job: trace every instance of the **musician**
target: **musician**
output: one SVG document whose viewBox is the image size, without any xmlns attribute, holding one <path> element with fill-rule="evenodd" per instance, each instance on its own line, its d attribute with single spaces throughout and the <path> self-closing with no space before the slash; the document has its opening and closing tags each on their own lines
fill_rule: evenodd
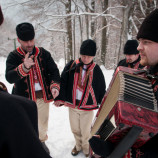
<svg viewBox="0 0 158 158">
<path fill-rule="evenodd" d="M 56 106 L 59 106 L 60 104 L 64 104 L 69 107 L 69 116 L 71 129 L 76 141 L 71 153 L 74 156 L 78 155 L 78 153 L 82 150 L 86 158 L 87 157 L 89 156 L 89 145 L 88 141 L 90 137 L 90 131 L 91 125 L 93 118 L 93 111 L 94 109 L 98 109 L 98 104 L 102 102 L 101 101 L 105 93 L 105 89 L 106 89 L 104 76 L 100 68 L 93 60 L 95 56 L 96 52 L 96 44 L 93 40 L 89 39 L 86 40 L 82 42 L 80 49 L 80 58 L 76 60 L 72 61 L 69 62 L 65 67 L 62 73 L 61 78 L 61 87 L 59 95 L 55 103 Z"/>
<path fill-rule="evenodd" d="M 52 158 L 47 153 L 43 147 L 38 137 L 38 133 L 37 114 L 37 107 L 35 103 L 35 102 L 29 100 L 23 97 L 12 95 L 7 92 L 7 89 L 5 85 L 1 82 L 0 83 L 0 158 Z M 0 26 L 3 22 L 3 16 L 1 8 L 0 9 Z"/>
<path fill-rule="evenodd" d="M 135 69 L 140 69 L 144 67 L 140 64 L 140 57 L 138 49 L 137 51 L 138 44 L 137 40 L 127 40 L 126 44 L 125 42 L 124 51 L 125 59 L 123 59 L 118 63 L 117 67 L 119 66 L 123 66 Z"/>
<path fill-rule="evenodd" d="M 147 73 L 147 77 L 150 79 L 153 86 L 153 90 L 155 94 L 157 100 L 158 102 L 158 28 L 158 9 L 156 9 L 150 13 L 145 19 L 142 24 L 137 35 L 137 39 L 139 40 L 138 50 L 140 54 L 141 60 L 140 59 L 140 64 L 144 66 L 147 66 L 148 70 Z M 131 155 L 131 157 L 130 153 L 128 158 L 132 157 L 133 158 L 158 158 L 158 134 L 152 138 L 144 145 L 138 149 L 132 150 Z M 111 153 L 113 146 L 111 147 L 112 144 L 108 144 L 97 137 L 93 137 L 89 140 L 91 147 L 92 147 L 94 152 L 101 156 L 106 157 Z"/>
</svg>

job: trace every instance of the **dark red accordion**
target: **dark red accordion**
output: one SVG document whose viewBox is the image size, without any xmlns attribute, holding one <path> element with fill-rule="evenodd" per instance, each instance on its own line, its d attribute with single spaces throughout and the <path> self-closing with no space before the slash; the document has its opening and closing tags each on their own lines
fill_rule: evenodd
<svg viewBox="0 0 158 158">
<path fill-rule="evenodd" d="M 137 70 L 132 69 L 123 67 L 119 67 L 116 71 L 111 82 L 106 94 L 102 102 L 100 109 L 99 109 L 94 122 L 92 126 L 91 135 L 100 135 L 101 139 L 107 140 L 117 145 L 126 135 L 133 126 L 140 127 L 142 130 L 135 141 L 132 145 L 132 147 L 137 148 L 141 146 L 146 143 L 149 139 L 158 133 L 158 117 L 157 102 L 154 95 L 151 83 L 144 75 L 140 75 Z"/>
</svg>

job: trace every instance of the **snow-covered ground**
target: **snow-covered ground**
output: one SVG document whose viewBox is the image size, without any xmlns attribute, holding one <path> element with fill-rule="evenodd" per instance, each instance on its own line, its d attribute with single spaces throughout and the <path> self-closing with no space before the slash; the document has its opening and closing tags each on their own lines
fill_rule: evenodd
<svg viewBox="0 0 158 158">
<path fill-rule="evenodd" d="M 71 132 L 69 121 L 68 112 L 68 108 L 63 106 L 58 108 L 53 105 L 53 103 L 50 103 L 49 125 L 48 134 L 48 139 L 46 143 L 48 146 L 50 150 L 50 153 L 53 158 L 73 158 L 75 157 L 71 155 L 71 151 L 75 144 L 73 136 Z M 11 90 L 13 85 L 9 84 L 5 79 L 5 63 L 6 59 L 2 57 L 0 59 L 0 81 L 4 83 L 7 87 L 9 92 L 11 93 Z M 101 68 L 105 77 L 106 84 L 107 88 L 111 80 L 113 72 L 113 70 L 106 70 L 104 66 L 101 66 Z M 62 58 L 57 64 L 60 71 L 62 71 L 62 70 L 64 66 L 64 61 Z M 74 156 L 77 158 L 85 158 L 84 154 L 82 152 L 78 154 L 80 155 Z"/>
</svg>

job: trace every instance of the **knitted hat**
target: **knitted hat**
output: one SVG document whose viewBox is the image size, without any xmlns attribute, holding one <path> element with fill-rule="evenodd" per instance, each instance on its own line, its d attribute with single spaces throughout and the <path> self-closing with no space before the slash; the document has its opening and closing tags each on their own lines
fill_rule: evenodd
<svg viewBox="0 0 158 158">
<path fill-rule="evenodd" d="M 3 14 L 1 9 L 1 5 L 0 7 L 0 26 L 3 22 L 4 18 L 3 19 Z"/>
<path fill-rule="evenodd" d="M 138 54 L 140 52 L 137 50 L 138 44 L 137 40 L 128 40 L 125 45 L 124 48 L 124 54 L 130 55 L 134 54 Z"/>
<path fill-rule="evenodd" d="M 158 9 L 156 9 L 150 13 L 144 20 L 139 30 L 137 35 L 137 39 L 141 38 L 150 40 L 156 42 L 158 42 Z"/>
<path fill-rule="evenodd" d="M 18 24 L 16 28 L 16 32 L 19 39 L 23 41 L 28 41 L 34 39 L 35 34 L 33 25 L 29 23 L 20 23 L 22 24 Z"/>
<path fill-rule="evenodd" d="M 94 56 L 96 55 L 96 44 L 93 40 L 89 39 L 84 41 L 83 41 L 81 46 L 80 49 L 80 53 L 81 55 Z"/>
</svg>

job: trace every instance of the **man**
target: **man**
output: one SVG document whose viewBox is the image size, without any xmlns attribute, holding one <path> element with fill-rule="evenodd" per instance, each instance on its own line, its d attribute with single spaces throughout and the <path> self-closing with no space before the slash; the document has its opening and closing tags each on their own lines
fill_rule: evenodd
<svg viewBox="0 0 158 158">
<path fill-rule="evenodd" d="M 144 67 L 140 64 L 140 57 L 138 49 L 137 51 L 138 44 L 137 40 L 128 40 L 125 45 L 124 48 L 125 59 L 122 60 L 118 63 L 117 67 L 119 66 L 123 66 L 135 69 L 140 69 Z"/>
<path fill-rule="evenodd" d="M 139 44 L 138 48 L 137 48 L 140 54 L 141 58 L 140 64 L 144 66 L 147 66 L 148 70 L 147 72 L 147 76 L 150 80 L 152 84 L 153 88 L 157 101 L 158 101 L 158 28 L 158 9 L 156 9 L 148 15 L 143 22 L 141 26 L 137 35 L 137 39 L 139 40 Z M 158 158 L 158 152 L 157 148 L 158 144 L 158 134 L 153 137 L 144 145 L 140 148 L 132 151 L 131 157 L 134 158 Z M 107 144 L 106 144 L 102 141 L 96 137 L 92 137 L 92 140 L 91 138 L 90 143 L 93 148 L 97 153 L 98 154 L 106 157 L 105 154 L 107 154 Z M 96 144 L 100 146 L 100 148 L 96 147 Z"/>
<path fill-rule="evenodd" d="M 17 39 L 20 45 L 17 49 L 10 53 L 7 59 L 6 64 L 6 80 L 10 83 L 14 83 L 14 85 L 12 93 L 18 95 L 23 96 L 30 99 L 37 103 L 38 117 L 39 137 L 43 145 L 49 154 L 49 151 L 44 142 L 47 140 L 48 121 L 49 113 L 49 103 L 58 96 L 60 87 L 59 82 L 60 80 L 59 71 L 54 61 L 51 56 L 51 55 L 48 51 L 41 47 L 40 48 L 35 46 L 35 39 L 34 41 L 35 33 L 32 24 L 28 23 L 22 23 L 16 26 Z"/>
<path fill-rule="evenodd" d="M 71 153 L 74 156 L 78 155 L 78 153 L 82 150 L 86 158 L 87 157 L 89 156 L 89 145 L 88 141 L 90 137 L 90 130 L 93 117 L 93 111 L 94 109 L 98 109 L 98 104 L 102 102 L 101 101 L 105 93 L 105 89 L 106 89 L 104 77 L 102 72 L 100 68 L 97 64 L 93 62 L 96 52 L 96 43 L 92 40 L 89 39 L 84 41 L 83 42 L 80 49 L 80 58 L 75 61 L 70 61 L 65 67 L 62 73 L 61 78 L 61 87 L 59 96 L 56 100 L 55 105 L 59 107 L 62 103 L 63 104 L 69 107 L 69 116 L 71 129 L 75 139 L 76 143 Z"/>
</svg>

